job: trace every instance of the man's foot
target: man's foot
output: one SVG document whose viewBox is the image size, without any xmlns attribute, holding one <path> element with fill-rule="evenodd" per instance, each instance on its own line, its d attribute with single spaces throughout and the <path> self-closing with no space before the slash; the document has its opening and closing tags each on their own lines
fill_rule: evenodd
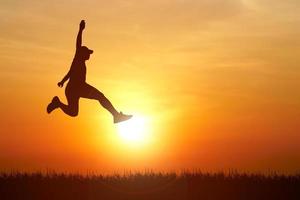
<svg viewBox="0 0 300 200">
<path fill-rule="evenodd" d="M 128 119 L 132 118 L 132 115 L 126 115 L 121 112 L 117 114 L 114 116 L 114 123 L 117 123 L 128 120 Z"/>
<path fill-rule="evenodd" d="M 53 98 L 51 102 L 47 107 L 47 113 L 49 114 L 55 109 L 59 107 L 59 102 L 60 102 L 58 97 L 56 96 L 54 97 Z"/>
</svg>

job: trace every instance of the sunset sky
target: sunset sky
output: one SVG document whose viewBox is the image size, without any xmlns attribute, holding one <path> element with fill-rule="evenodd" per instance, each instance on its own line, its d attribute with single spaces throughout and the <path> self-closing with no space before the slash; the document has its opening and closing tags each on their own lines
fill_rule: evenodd
<svg viewBox="0 0 300 200">
<path fill-rule="evenodd" d="M 264 171 L 274 170 L 286 173 L 294 173 L 300 171 L 300 0 L 109 0 L 72 0 L 1 0 L 0 13 L 0 80 L 1 84 L 0 101 L 0 171 L 15 169 L 27 171 L 51 169 L 59 171 L 71 171 L 109 173 L 117 171 L 150 169 L 162 171 L 189 169 L 200 169 L 208 171 L 235 169 L 243 171 Z M 45 108 L 55 94 L 65 103 L 64 89 L 56 86 L 68 71 L 74 55 L 76 35 L 81 18 L 86 20 L 86 28 L 83 34 L 83 44 L 95 51 L 87 63 L 87 82 L 100 90 L 110 99 L 117 109 L 143 120 L 143 127 L 140 133 L 143 137 L 137 141 L 128 141 L 121 137 L 118 125 L 113 124 L 111 115 L 95 101 L 81 99 L 79 117 L 71 118 L 58 109 L 48 115 Z"/>
</svg>

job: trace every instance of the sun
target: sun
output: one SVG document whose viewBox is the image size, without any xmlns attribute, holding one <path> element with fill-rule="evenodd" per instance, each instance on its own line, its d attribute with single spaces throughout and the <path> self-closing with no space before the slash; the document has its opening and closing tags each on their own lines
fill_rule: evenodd
<svg viewBox="0 0 300 200">
<path fill-rule="evenodd" d="M 147 124 L 147 120 L 143 117 L 139 116 L 133 116 L 130 120 L 122 122 L 118 124 L 117 125 L 118 132 L 122 140 L 127 142 L 134 143 L 144 143 L 147 139 L 148 132 L 149 128 Z"/>
</svg>

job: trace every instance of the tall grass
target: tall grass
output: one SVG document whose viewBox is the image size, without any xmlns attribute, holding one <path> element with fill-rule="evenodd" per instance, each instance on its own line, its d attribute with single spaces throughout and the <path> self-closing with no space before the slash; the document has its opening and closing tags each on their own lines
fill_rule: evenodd
<svg viewBox="0 0 300 200">
<path fill-rule="evenodd" d="M 231 200 L 240 199 L 271 199 L 300 199 L 300 175 L 282 175 L 274 173 L 269 175 L 238 173 L 213 173 L 191 172 L 184 172 L 180 174 L 170 173 L 155 173 L 151 172 L 139 173 L 140 172 L 109 175 L 99 175 L 91 173 L 85 175 L 64 173 L 46 172 L 48 173 L 25 173 L 14 172 L 10 173 L 0 173 L 0 200 L 12 199 L 35 200 L 35 199 L 48 200 L 85 199 L 90 200 L 94 199 L 133 200 L 137 199 L 141 200 L 152 199 L 158 200 L 162 199 L 164 200 L 205 199 L 227 199 Z"/>
</svg>

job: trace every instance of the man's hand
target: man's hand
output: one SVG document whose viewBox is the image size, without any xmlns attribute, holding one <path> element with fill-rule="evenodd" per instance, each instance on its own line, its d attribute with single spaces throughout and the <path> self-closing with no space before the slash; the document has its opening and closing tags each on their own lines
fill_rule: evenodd
<svg viewBox="0 0 300 200">
<path fill-rule="evenodd" d="M 63 87 L 64 83 L 65 82 L 60 81 L 62 82 L 60 82 L 56 85 L 58 85 L 58 87 Z"/>
<path fill-rule="evenodd" d="M 85 26 L 85 21 L 83 20 L 81 20 L 80 25 L 80 30 L 84 30 Z"/>
</svg>

